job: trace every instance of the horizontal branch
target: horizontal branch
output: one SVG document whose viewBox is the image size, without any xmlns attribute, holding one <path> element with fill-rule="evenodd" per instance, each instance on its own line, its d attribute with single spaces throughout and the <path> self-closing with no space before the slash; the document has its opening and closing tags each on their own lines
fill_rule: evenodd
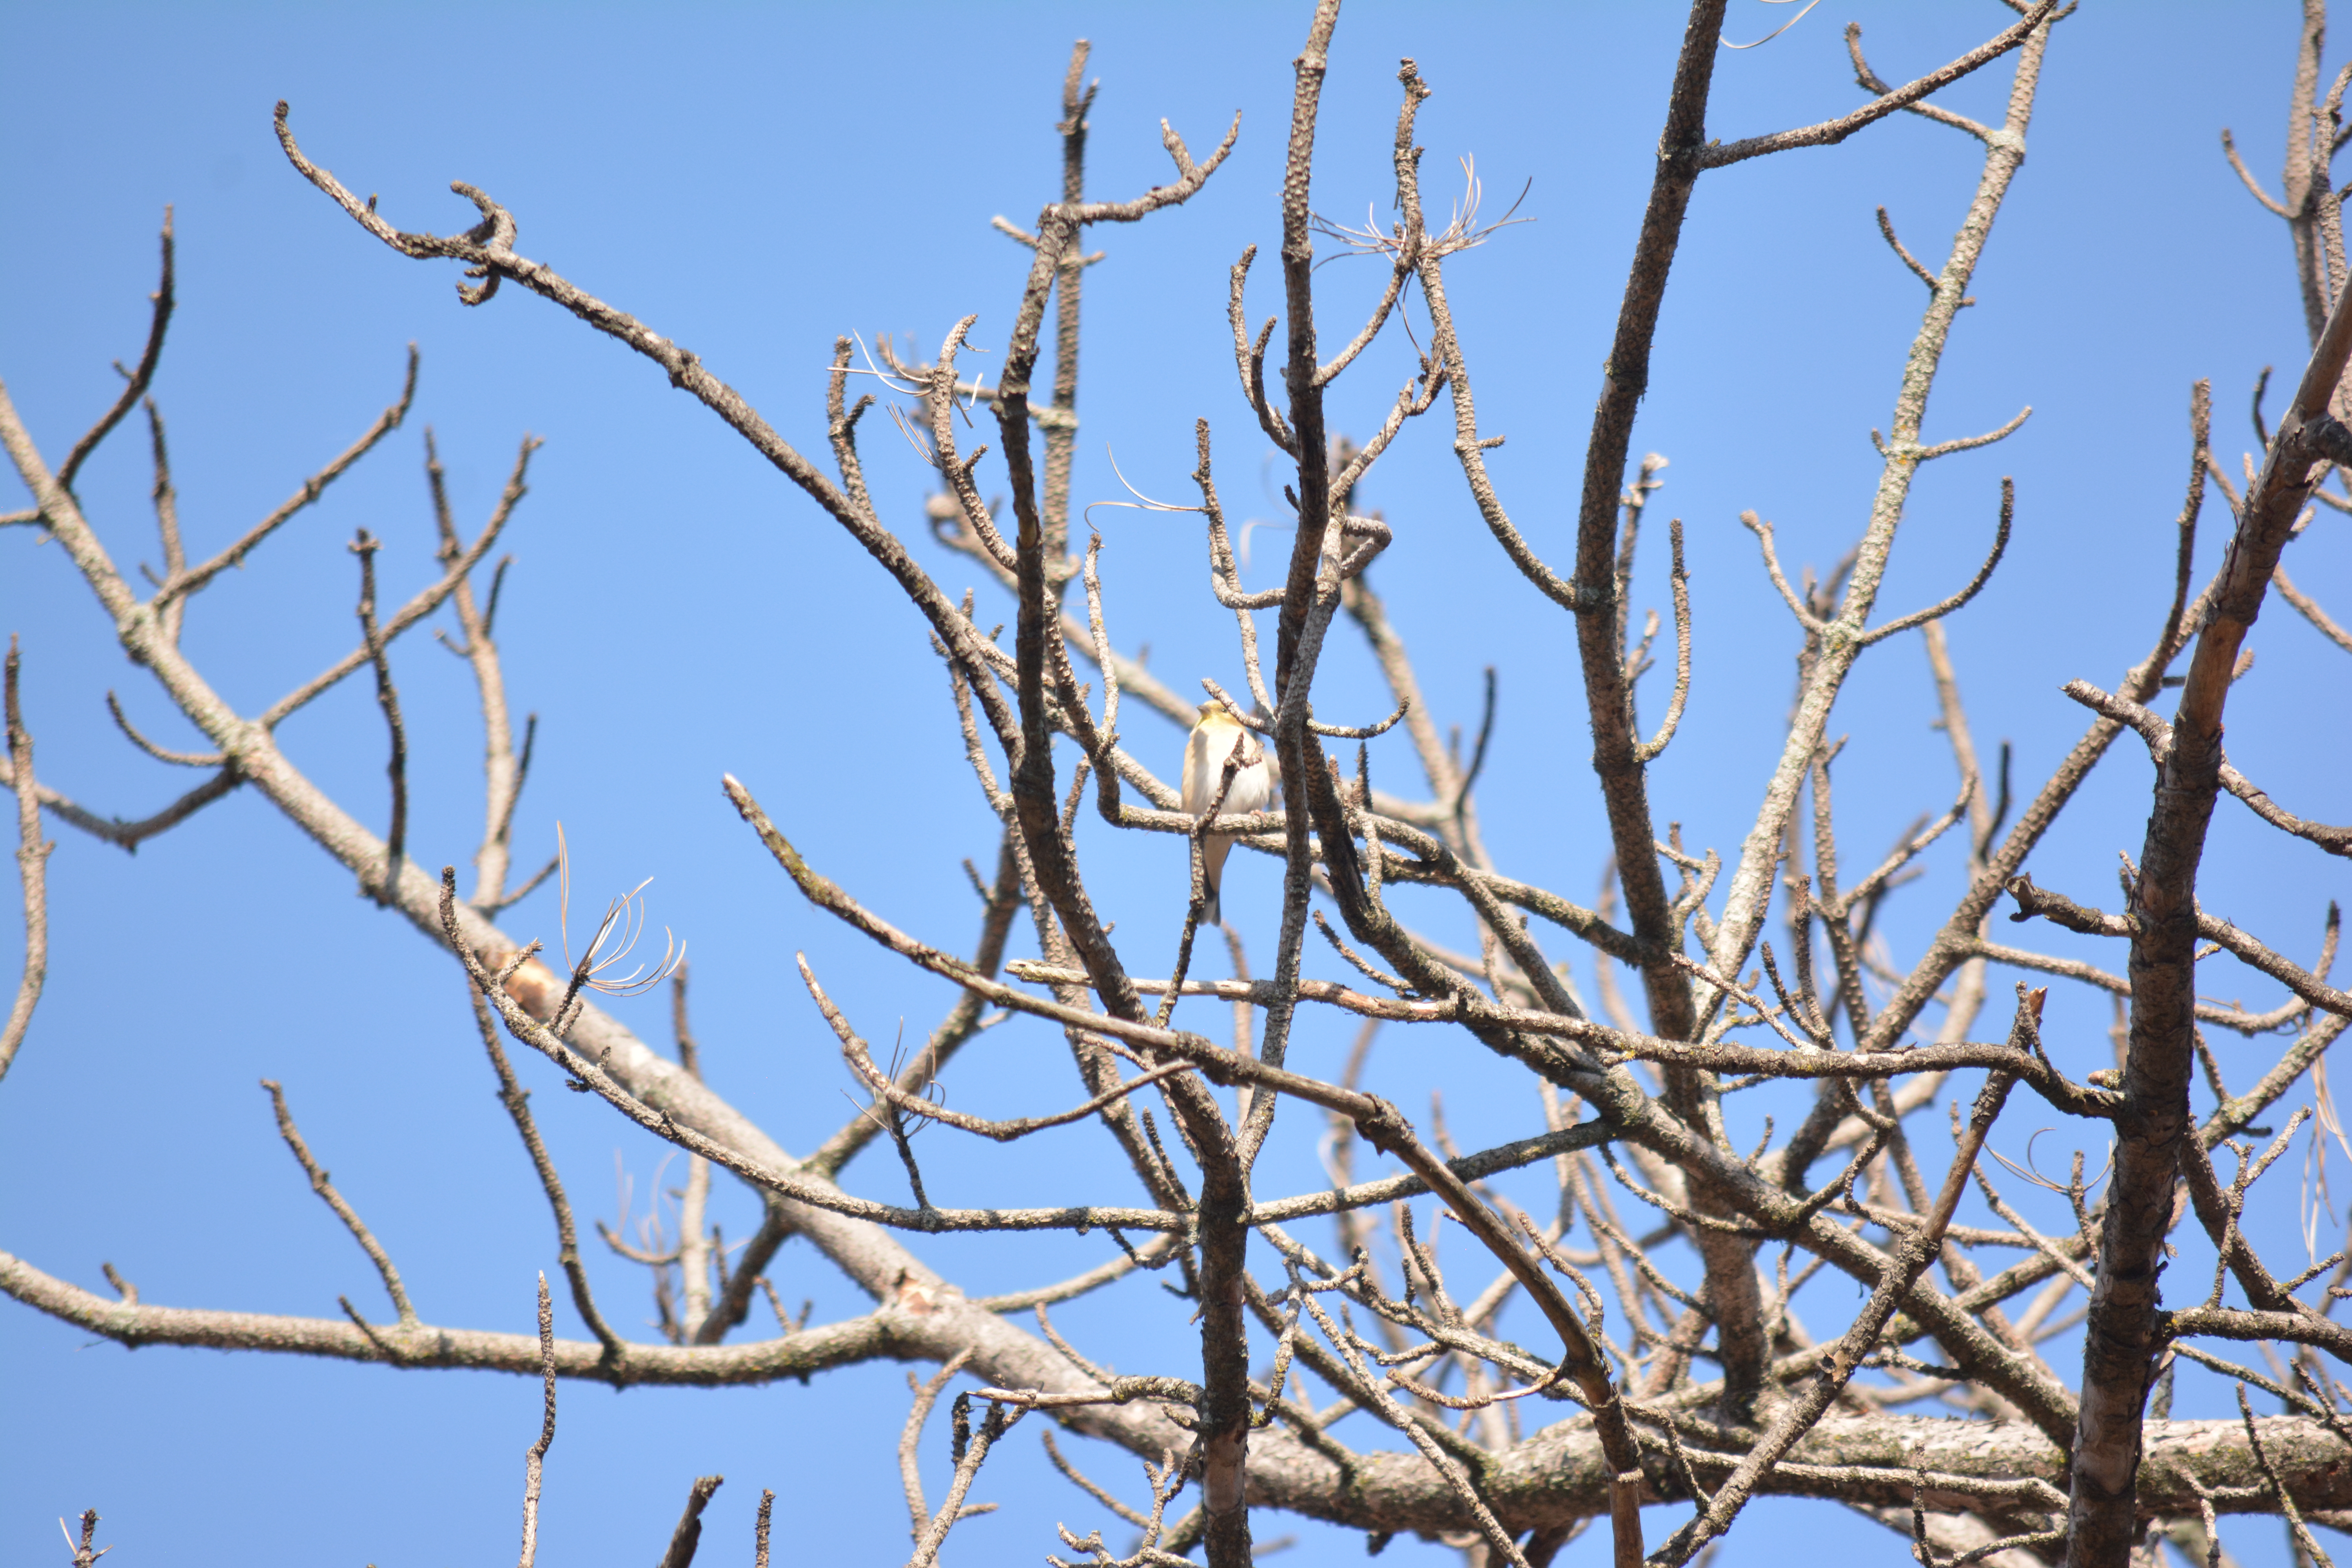
<svg viewBox="0 0 2352 1568">
<path fill-rule="evenodd" d="M 1024 1208 L 910 1208 L 853 1196 L 826 1181 L 761 1162 L 677 1121 L 665 1110 L 645 1101 L 554 1033 L 516 998 L 514 983 L 504 986 L 458 935 L 454 868 L 444 868 L 442 917 L 461 960 L 515 1037 L 540 1052 L 645 1131 L 719 1165 L 762 1191 L 841 1215 L 898 1229 L 927 1233 L 1116 1229 L 1189 1233 L 1193 1216 L 1171 1210 L 1080 1205 Z M 532 960 L 517 978 L 534 990 L 532 968 L 551 983 L 554 974 Z"/>
<path fill-rule="evenodd" d="M 2281 955 L 2231 922 L 2199 910 L 2195 916 L 2196 934 L 2283 984 L 2309 1005 L 2340 1016 L 2352 1016 L 2352 994 L 2326 984 L 2321 978 Z M 2018 900 L 2019 910 L 2010 918 L 2015 921 L 2039 916 L 2081 934 L 2122 938 L 2136 937 L 2140 926 L 2137 916 L 2113 914 L 2080 904 L 2062 894 L 2034 887 L 2029 875 L 2011 879 L 2008 889 Z"/>
<path fill-rule="evenodd" d="M 2036 973 L 2076 980 L 2117 995 L 2129 995 L 2129 980 L 2086 963 L 2063 959 L 1987 942 L 1972 942 L 1966 944 L 1966 955 Z M 2252 1036 L 2285 1026 L 2308 1012 L 2308 1005 L 2298 998 L 2261 1015 L 2201 1000 L 2197 1005 L 2196 1016 L 2200 1021 L 2211 1023 Z"/>
<path fill-rule="evenodd" d="M 445 1328 L 425 1323 L 405 1330 L 395 1324 L 363 1325 L 346 1320 L 164 1307 L 108 1300 L 47 1274 L 12 1255 L 0 1251 L 0 1291 L 48 1315 L 128 1347 L 159 1344 L 298 1354 L 415 1368 L 444 1368 L 499 1372 L 536 1378 L 541 1369 L 537 1335 Z M 559 1376 L 625 1385 L 736 1385 L 760 1384 L 877 1359 L 912 1359 L 922 1352 L 899 1350 L 884 1314 L 878 1313 L 810 1329 L 772 1341 L 707 1346 L 627 1343 L 617 1358 L 594 1341 L 556 1341 L 556 1363 Z"/>
<path fill-rule="evenodd" d="M 2258 786 L 2223 758 L 2219 767 L 2221 786 L 2242 801 L 2263 819 L 2284 831 L 2315 844 L 2332 855 L 2352 857 L 2352 826 L 2337 826 L 2305 821 L 2280 807 Z M 2172 726 L 2159 715 L 2126 697 L 2108 693 L 2086 681 L 2079 679 L 2069 682 L 2061 689 L 2071 698 L 2095 711 L 2132 727 L 2150 748 L 2151 755 L 2160 762 L 2172 745 Z"/>
<path fill-rule="evenodd" d="M 1349 991 L 1329 982 L 1300 981 L 1299 998 L 1331 1002 L 1364 1016 L 1403 1022 L 1494 1025 L 1525 1034 L 1568 1039 L 1620 1058 L 1698 1068 L 1727 1074 L 1796 1079 L 1877 1079 L 1979 1067 L 2012 1073 L 2056 1107 L 2074 1115 L 2110 1116 L 2118 1098 L 2110 1091 L 2076 1085 L 2008 1044 L 1960 1041 L 1873 1052 L 1793 1050 L 1667 1040 L 1556 1013 L 1498 1005 L 1459 994 L 1431 1001 L 1391 1001 Z M 1170 1034 L 1068 1009 L 952 969 L 925 964 L 1007 1006 L 1119 1037 L 1146 1047 L 1191 1050 Z M 1265 982 L 1186 982 L 1183 992 L 1259 1003 L 1272 994 Z M 1014 977 L 1043 984 L 1087 984 L 1085 973 L 1018 960 L 1006 968 Z M 1258 1069 L 1244 1058 L 1222 1068 L 1238 1078 L 1255 1080 Z M 1139 993 L 1164 992 L 1164 982 L 1138 981 Z M 899 936 L 908 957 L 923 945 Z M 961 962 L 940 953 L 941 963 L 953 967 Z M 861 910 L 853 924 L 873 921 Z"/>
<path fill-rule="evenodd" d="M 2336 1323 L 2308 1309 L 2299 1311 L 2273 1310 L 2265 1311 L 2215 1307 L 2188 1309 L 2169 1314 L 2169 1333 L 2172 1338 L 2210 1337 L 2246 1342 L 2276 1342 L 2311 1345 L 2326 1351 L 2340 1363 L 2352 1365 L 2352 1326 Z"/>
<path fill-rule="evenodd" d="M 1600 1145 L 1618 1136 L 1620 1131 L 1603 1121 L 1589 1121 L 1573 1126 L 1446 1161 L 1445 1165 L 1465 1181 L 1475 1181 L 1559 1154 Z M 1410 1173 L 1259 1205 L 1251 1211 L 1246 1223 L 1253 1225 L 1277 1223 L 1349 1210 L 1421 1195 L 1431 1190 L 1423 1180 Z"/>
<path fill-rule="evenodd" d="M 536 1378 L 541 1366 L 537 1335 L 436 1328 L 364 1330 L 347 1321 L 131 1305 L 95 1295 L 0 1251 L 0 1291 L 86 1331 L 128 1346 L 163 1344 L 302 1354 L 413 1368 L 469 1369 Z M 2063 1479 L 2063 1458 L 2028 1426 L 1967 1419 L 1832 1413 L 1806 1436 L 1759 1490 L 1909 1507 L 1916 1478 L 1923 1469 L 1948 1489 L 1926 1494 L 1929 1508 L 1961 1509 L 2021 1484 Z M 870 1360 L 932 1359 L 892 1321 L 908 1315 L 898 1307 L 765 1342 L 714 1346 L 631 1345 L 617 1366 L 594 1342 L 555 1340 L 557 1375 L 583 1381 L 677 1386 L 757 1384 Z M 1334 1486 L 1328 1465 L 1271 1431 L 1254 1440 L 1252 1488 L 1270 1503 L 1360 1529 L 1456 1529 L 1459 1500 L 1424 1465 L 1381 1464 L 1365 1468 L 1351 1487 Z M 1485 1485 L 1499 1519 L 1522 1531 L 1605 1513 L 1607 1470 L 1588 1420 L 1563 1422 L 1496 1456 Z M 2226 1512 L 2269 1511 L 2238 1421 L 2149 1421 L 2140 1494 L 2151 1512 L 2195 1511 L 2194 1481 Z M 2303 1506 L 2314 1509 L 2352 1509 L 2352 1471 L 2335 1436 L 2317 1420 L 2281 1415 L 2257 1422 L 2265 1450 Z M 1660 1466 L 1644 1497 L 1664 1501 Z"/>
<path fill-rule="evenodd" d="M 226 767 L 149 817 L 128 821 L 119 817 L 101 817 L 37 780 L 34 791 L 43 807 L 66 823 L 97 838 L 134 853 L 139 844 L 174 826 L 206 805 L 233 791 L 243 780 L 236 767 Z M 0 772 L 0 784 L 14 789 L 14 772 Z"/>
<path fill-rule="evenodd" d="M 1721 167 L 1753 157 L 1801 147 L 1832 145 L 1889 114 L 1907 107 L 2020 46 L 2055 9 L 2059 0 L 2040 0 L 2011 26 L 1969 53 L 1843 116 L 1808 126 L 1729 142 L 1712 142 L 1698 151 L 1701 168 Z"/>
</svg>

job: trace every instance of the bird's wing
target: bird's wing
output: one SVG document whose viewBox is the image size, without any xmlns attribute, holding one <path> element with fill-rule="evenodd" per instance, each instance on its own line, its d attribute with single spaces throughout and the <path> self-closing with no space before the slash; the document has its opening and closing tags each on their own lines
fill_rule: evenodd
<svg viewBox="0 0 2352 1568">
<path fill-rule="evenodd" d="M 1207 781 L 1207 732 L 1203 727 L 1196 726 L 1189 734 L 1186 744 L 1181 784 L 1181 798 L 1183 810 L 1195 815 L 1205 806 L 1214 786 Z"/>
</svg>

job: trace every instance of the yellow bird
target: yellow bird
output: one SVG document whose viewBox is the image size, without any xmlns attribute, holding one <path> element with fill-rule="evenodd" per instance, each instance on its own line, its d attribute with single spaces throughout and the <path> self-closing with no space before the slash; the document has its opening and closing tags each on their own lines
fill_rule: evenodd
<svg viewBox="0 0 2352 1568">
<path fill-rule="evenodd" d="M 1197 721 L 1188 737 L 1181 777 L 1182 809 L 1197 817 L 1214 802 L 1226 763 L 1239 746 L 1244 759 L 1220 809 L 1221 816 L 1263 811 L 1274 805 L 1279 784 L 1276 762 L 1267 745 L 1218 702 L 1201 703 Z M 1231 835 L 1211 833 L 1203 837 L 1202 848 L 1205 899 L 1204 918 L 1210 924 L 1221 923 L 1220 889 L 1223 868 L 1234 840 Z"/>
</svg>

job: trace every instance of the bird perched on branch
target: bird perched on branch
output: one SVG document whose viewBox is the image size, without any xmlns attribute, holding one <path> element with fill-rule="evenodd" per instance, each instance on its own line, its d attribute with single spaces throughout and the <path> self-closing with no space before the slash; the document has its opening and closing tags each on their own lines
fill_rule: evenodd
<svg viewBox="0 0 2352 1568">
<path fill-rule="evenodd" d="M 1262 811 L 1274 805 L 1278 786 L 1278 771 L 1269 748 L 1220 702 L 1201 703 L 1198 720 L 1187 741 L 1181 779 L 1182 809 L 1196 817 L 1216 805 L 1227 762 L 1239 751 L 1239 764 L 1216 814 L 1229 816 Z M 1202 856 L 1205 901 L 1203 918 L 1211 924 L 1221 923 L 1221 874 L 1234 836 L 1210 833 L 1202 839 Z"/>
</svg>

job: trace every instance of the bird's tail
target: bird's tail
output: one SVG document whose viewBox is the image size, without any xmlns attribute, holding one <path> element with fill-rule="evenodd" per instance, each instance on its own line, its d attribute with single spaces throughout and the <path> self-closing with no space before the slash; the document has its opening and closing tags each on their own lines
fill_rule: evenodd
<svg viewBox="0 0 2352 1568">
<path fill-rule="evenodd" d="M 1221 889 L 1222 869 L 1232 847 L 1230 839 L 1219 835 L 1209 835 L 1201 844 L 1203 892 L 1202 922 L 1213 926 L 1221 923 Z"/>
</svg>

